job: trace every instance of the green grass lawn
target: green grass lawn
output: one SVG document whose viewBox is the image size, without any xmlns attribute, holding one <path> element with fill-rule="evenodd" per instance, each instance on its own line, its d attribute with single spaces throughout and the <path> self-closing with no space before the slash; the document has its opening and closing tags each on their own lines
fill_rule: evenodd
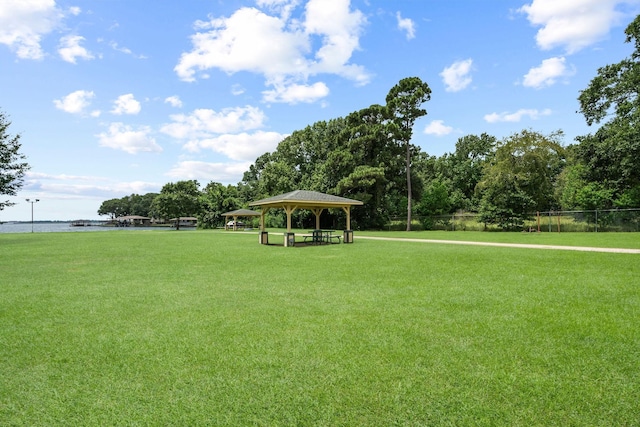
<svg viewBox="0 0 640 427">
<path fill-rule="evenodd" d="M 259 245 L 257 233 L 225 233 L 216 231 L 122 230 L 108 232 L 0 234 L 0 426 L 108 425 L 403 426 L 441 425 L 530 426 L 638 425 L 640 418 L 640 266 L 638 255 L 356 240 L 355 244 L 289 248 Z M 602 234 L 597 236 L 570 237 L 578 245 L 637 247 L 638 235 Z M 469 233 L 443 233 L 441 239 L 471 240 Z M 511 239 L 545 237 L 513 233 Z M 483 233 L 487 236 L 505 239 L 508 233 Z M 435 239 L 436 233 L 407 234 Z M 543 240 L 544 244 L 568 244 Z"/>
</svg>

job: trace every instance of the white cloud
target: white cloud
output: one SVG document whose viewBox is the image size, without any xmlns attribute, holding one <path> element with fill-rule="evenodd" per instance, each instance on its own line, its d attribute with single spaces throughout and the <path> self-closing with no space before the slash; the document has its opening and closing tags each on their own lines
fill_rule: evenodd
<svg viewBox="0 0 640 427">
<path fill-rule="evenodd" d="M 180 96 L 173 96 L 167 97 L 164 101 L 164 102 L 169 104 L 174 107 L 179 108 L 180 108 L 184 105 L 179 97 Z"/>
<path fill-rule="evenodd" d="M 138 59 L 145 59 L 148 58 L 144 55 L 139 55 L 132 52 L 129 48 L 125 47 L 121 47 L 114 41 L 113 41 L 109 43 L 109 46 L 114 50 L 125 54 L 130 55 Z"/>
<path fill-rule="evenodd" d="M 528 22 L 537 27 L 541 27 L 536 35 L 536 42 L 541 49 L 546 50 L 556 47 L 563 47 L 568 54 L 574 53 L 605 38 L 613 26 L 619 24 L 624 15 L 616 9 L 619 5 L 637 3 L 635 0 L 574 0 L 570 1 L 544 0 L 532 0 L 531 4 L 526 4 L 518 10 L 527 15 Z"/>
<path fill-rule="evenodd" d="M 558 78 L 571 76 L 576 73 L 574 69 L 568 69 L 565 63 L 566 61 L 564 57 L 553 57 L 542 61 L 541 65 L 530 69 L 528 73 L 524 76 L 523 83 L 524 86 L 538 89 L 551 86 L 556 83 Z"/>
<path fill-rule="evenodd" d="M 438 136 L 442 136 L 450 134 L 453 130 L 453 128 L 449 126 L 444 125 L 444 120 L 433 120 L 425 127 L 424 132 L 426 134 Z"/>
<path fill-rule="evenodd" d="M 238 84 L 234 84 L 231 89 L 231 93 L 236 96 L 239 95 L 243 94 L 245 92 L 245 88 L 242 85 Z"/>
<path fill-rule="evenodd" d="M 287 136 L 276 132 L 270 132 L 258 131 L 254 133 L 225 134 L 218 136 L 197 140 L 190 141 L 185 145 L 185 149 L 194 152 L 203 149 L 210 149 L 216 152 L 224 154 L 231 159 L 235 160 L 254 161 L 258 157 L 266 152 L 274 151 L 278 144 Z"/>
<path fill-rule="evenodd" d="M 97 176 L 81 175 L 55 174 L 50 174 L 46 173 L 30 171 L 26 173 L 27 178 L 32 179 L 45 179 L 59 181 L 96 181 L 105 179 Z"/>
<path fill-rule="evenodd" d="M 266 118 L 263 112 L 258 108 L 250 106 L 245 107 L 227 108 L 219 112 L 209 109 L 200 109 L 194 110 L 190 115 L 180 114 L 170 116 L 173 122 L 162 126 L 161 131 L 166 134 L 178 139 L 196 139 L 207 138 L 217 134 L 231 133 L 255 129 L 262 127 Z"/>
<path fill-rule="evenodd" d="M 256 0 L 256 4 L 261 8 L 265 8 L 280 14 L 281 17 L 286 20 L 290 17 L 294 9 L 299 5 L 300 1 L 298 0 Z"/>
<path fill-rule="evenodd" d="M 79 7 L 73 7 L 73 6 L 69 8 L 69 13 L 75 16 L 76 16 L 80 15 L 81 11 L 81 8 Z"/>
<path fill-rule="evenodd" d="M 118 97 L 114 103 L 114 107 L 110 112 L 117 115 L 127 114 L 132 115 L 138 114 L 141 110 L 141 104 L 135 99 L 133 94 L 126 94 Z"/>
<path fill-rule="evenodd" d="M 445 68 L 440 74 L 446 86 L 446 91 L 451 92 L 456 92 L 465 89 L 473 81 L 469 74 L 472 70 L 473 60 L 468 58 L 467 60 L 457 61 L 450 66 Z"/>
<path fill-rule="evenodd" d="M 267 15 L 254 8 L 241 8 L 228 18 L 213 19 L 207 23 L 202 22 L 198 24 L 202 29 L 212 28 L 207 32 L 199 32 L 191 37 L 194 48 L 191 52 L 183 53 L 175 69 L 181 80 L 194 81 L 196 72 L 213 68 L 218 68 L 228 73 L 247 71 L 269 75 L 277 75 L 291 73 L 302 73 L 304 69 L 304 57 L 299 53 L 307 49 L 306 39 L 299 34 L 285 31 L 284 27 L 285 23 L 279 18 Z"/>
<path fill-rule="evenodd" d="M 253 161 L 260 155 L 267 151 L 273 151 L 277 145 L 286 135 L 274 132 L 259 131 L 251 133 L 246 132 L 263 127 L 266 118 L 263 112 L 256 107 L 248 106 L 244 107 L 230 108 L 218 112 L 208 109 L 198 109 L 189 114 L 171 115 L 173 122 L 161 126 L 161 132 L 183 141 L 185 149 L 192 152 L 197 152 L 203 149 L 208 149 L 225 155 L 233 160 Z"/>
<path fill-rule="evenodd" d="M 407 41 L 415 38 L 415 23 L 411 19 L 407 18 L 402 18 L 400 12 L 397 12 L 396 16 L 399 29 L 406 32 Z"/>
<path fill-rule="evenodd" d="M 61 99 L 53 101 L 56 108 L 68 113 L 77 114 L 82 114 L 86 108 L 90 105 L 90 100 L 96 96 L 93 91 L 78 90 L 69 94 Z"/>
<path fill-rule="evenodd" d="M 76 35 L 69 35 L 61 38 L 60 41 L 60 46 L 58 52 L 61 58 L 66 61 L 75 64 L 77 58 L 88 60 L 95 58 L 89 51 L 79 44 L 86 39 L 84 37 Z"/>
<path fill-rule="evenodd" d="M 250 71 L 267 75 L 285 74 L 289 72 L 302 72 L 304 59 L 300 52 L 306 50 L 306 40 L 299 34 L 287 32 L 283 28 L 285 23 L 276 17 L 266 15 L 258 10 L 251 8 L 241 8 L 228 18 L 213 19 L 208 23 L 200 23 L 200 28 L 213 28 L 208 32 L 195 33 L 191 38 L 194 48 L 191 52 L 183 53 L 175 70 L 181 80 L 194 81 L 196 71 L 218 68 L 228 73 L 234 73 L 240 71 Z"/>
<path fill-rule="evenodd" d="M 109 45 L 113 50 L 130 55 L 133 53 L 130 49 L 125 47 L 121 47 L 114 41 L 113 41 L 109 43 Z"/>
<path fill-rule="evenodd" d="M 329 93 L 329 89 L 324 82 L 318 82 L 311 85 L 298 84 L 284 85 L 278 85 L 272 90 L 264 91 L 263 94 L 265 102 L 279 102 L 293 104 L 301 102 L 310 103 L 314 102 L 319 99 L 326 97 Z"/>
<path fill-rule="evenodd" d="M 304 27 L 307 37 L 322 36 L 322 45 L 315 53 L 315 57 L 311 64 L 309 71 L 313 74 L 322 73 L 336 74 L 353 80 L 361 84 L 365 84 L 369 81 L 370 77 L 361 66 L 350 64 L 348 62 L 353 52 L 359 48 L 359 37 L 366 22 L 364 15 L 358 10 L 350 11 L 350 0 L 310 0 L 306 6 Z"/>
<path fill-rule="evenodd" d="M 551 114 L 551 110 L 547 109 L 540 111 L 536 109 L 521 109 L 513 113 L 504 112 L 500 113 L 495 113 L 488 114 L 484 116 L 484 120 L 489 123 L 506 122 L 520 122 L 522 118 L 526 116 L 533 120 L 536 120 L 543 116 L 547 116 Z"/>
<path fill-rule="evenodd" d="M 113 192 L 117 194 L 145 194 L 151 192 L 159 192 L 162 184 L 152 182 L 138 181 L 126 181 L 124 182 L 119 182 L 113 183 L 106 188 L 110 189 Z"/>
<path fill-rule="evenodd" d="M 229 17 L 213 18 L 208 22 L 198 21 L 195 26 L 199 31 L 191 37 L 193 49 L 182 54 L 174 70 L 183 81 L 195 81 L 197 76 L 207 77 L 202 73 L 209 69 L 219 69 L 229 74 L 246 71 L 264 75 L 266 86 L 305 85 L 309 76 L 325 73 L 338 75 L 353 80 L 359 84 L 367 84 L 370 77 L 363 67 L 349 62 L 353 53 L 359 46 L 359 37 L 366 20 L 360 11 L 350 11 L 349 0 L 310 0 L 306 5 L 304 19 L 292 19 L 289 14 L 297 3 L 272 0 L 261 0 L 258 5 L 288 11 L 280 16 L 269 15 L 255 8 L 240 8 Z M 276 88 L 274 92 L 294 92 Z M 297 98 L 290 102 L 301 102 Z M 267 91 L 268 96 L 274 91 Z"/>
<path fill-rule="evenodd" d="M 73 199 L 79 197 L 113 198 L 117 195 L 128 194 L 144 194 L 150 192 L 158 192 L 162 184 L 139 181 L 135 181 L 117 182 L 108 177 L 81 175 L 54 174 L 27 172 L 25 182 L 32 191 L 38 191 L 46 195 L 46 199 Z"/>
<path fill-rule="evenodd" d="M 156 143 L 155 139 L 151 135 L 151 129 L 146 126 L 141 127 L 137 130 L 122 123 L 117 122 L 110 124 L 108 131 L 96 135 L 99 139 L 101 146 L 124 151 L 131 154 L 135 154 L 141 152 L 161 152 L 162 148 Z"/>
<path fill-rule="evenodd" d="M 212 181 L 224 183 L 235 184 L 241 180 L 244 172 L 249 169 L 251 162 L 237 163 L 210 163 L 199 161 L 182 161 L 172 168 L 166 175 L 174 179 L 183 180 L 187 180 L 194 179 L 204 181 Z"/>
<path fill-rule="evenodd" d="M 64 14 L 57 8 L 54 0 L 1 0 L 0 5 L 0 43 L 8 46 L 20 59 L 41 59 L 44 55 L 40 44 L 43 37 L 55 30 L 60 24 Z"/>
</svg>

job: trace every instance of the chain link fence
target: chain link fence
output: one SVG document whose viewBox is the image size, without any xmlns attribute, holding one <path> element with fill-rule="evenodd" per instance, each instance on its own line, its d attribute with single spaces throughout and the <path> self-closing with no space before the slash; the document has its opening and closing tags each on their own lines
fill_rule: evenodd
<svg viewBox="0 0 640 427">
<path fill-rule="evenodd" d="M 568 211 L 553 211 L 534 213 L 530 214 L 523 224 L 522 231 L 531 232 L 640 232 L 640 208 L 632 209 L 598 210 Z M 411 230 L 417 230 L 481 231 L 500 231 L 497 225 L 480 223 L 478 213 L 457 213 L 446 215 L 423 217 L 413 216 Z M 401 231 L 406 230 L 406 217 L 391 217 L 385 228 L 389 230 Z"/>
</svg>

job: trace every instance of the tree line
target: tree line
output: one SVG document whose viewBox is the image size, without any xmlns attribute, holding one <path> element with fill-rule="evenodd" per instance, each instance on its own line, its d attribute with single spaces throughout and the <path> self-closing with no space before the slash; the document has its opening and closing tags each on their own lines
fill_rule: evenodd
<svg viewBox="0 0 640 427">
<path fill-rule="evenodd" d="M 421 218 L 456 212 L 478 212 L 480 221 L 507 229 L 517 229 L 533 212 L 553 210 L 586 210 L 640 207 L 640 14 L 626 29 L 626 42 L 635 45 L 632 54 L 618 63 L 601 67 L 586 89 L 579 92 L 579 112 L 583 114 L 588 125 L 600 124 L 595 133 L 577 137 L 575 143 L 565 146 L 561 129 L 546 135 L 529 128 L 500 139 L 487 133 L 463 136 L 457 140 L 454 151 L 438 157 L 432 156 L 410 143 L 415 121 L 428 113 L 422 105 L 430 99 L 431 89 L 417 77 L 404 78 L 388 92 L 385 105 L 375 104 L 341 117 L 314 123 L 296 131 L 279 143 L 275 151 L 260 155 L 236 186 L 212 182 L 203 187 L 194 180 L 166 184 L 159 193 L 129 196 L 104 201 L 97 213 L 110 216 L 137 215 L 161 218 L 197 215 L 201 228 L 217 227 L 223 224 L 222 213 L 247 206 L 249 202 L 298 189 L 313 190 L 363 201 L 364 205 L 353 210 L 351 216 L 352 226 L 357 229 L 381 229 L 391 217 L 407 214 L 407 230 L 411 227 L 412 214 L 418 214 Z M 344 224 L 344 212 L 331 211 L 322 217 L 323 226 L 338 228 Z M 296 210 L 293 221 L 300 227 L 309 227 L 313 222 L 312 213 Z M 268 220 L 271 226 L 284 225 L 284 214 L 276 210 L 269 213 Z M 12 188 L 2 183 L 3 195 L 15 190 L 20 177 L 14 170 Z M 16 149 L 17 140 L 13 140 L 10 153 L 14 162 L 18 161 Z M 7 162 L 3 156 L 1 164 L 6 171 Z"/>
</svg>

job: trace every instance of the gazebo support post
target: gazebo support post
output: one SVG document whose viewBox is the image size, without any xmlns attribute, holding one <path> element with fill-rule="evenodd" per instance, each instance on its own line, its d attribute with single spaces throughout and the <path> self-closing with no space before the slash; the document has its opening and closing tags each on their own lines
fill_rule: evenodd
<svg viewBox="0 0 640 427">
<path fill-rule="evenodd" d="M 323 213 L 324 208 L 315 208 L 312 210 L 315 215 L 316 219 L 316 222 L 315 229 L 318 230 L 320 229 L 320 218 L 322 211 Z"/>
<path fill-rule="evenodd" d="M 268 245 L 268 233 L 265 229 L 265 216 L 270 209 L 269 207 L 263 207 L 261 210 L 260 221 L 260 225 L 259 240 L 260 244 Z"/>
<path fill-rule="evenodd" d="M 268 212 L 271 209 L 268 207 L 264 207 L 261 209 L 260 222 L 260 227 L 261 231 L 265 231 L 265 217 Z"/>
<path fill-rule="evenodd" d="M 343 206 L 342 208 L 345 212 L 347 217 L 346 218 L 346 230 L 351 230 L 350 219 L 350 206 Z"/>
<path fill-rule="evenodd" d="M 291 232 L 292 226 L 292 222 L 291 217 L 292 213 L 296 210 L 297 206 L 294 206 L 288 205 L 284 207 L 287 217 L 287 232 Z"/>
<path fill-rule="evenodd" d="M 344 230 L 343 237 L 343 243 L 353 243 L 353 231 L 351 230 L 350 217 L 350 206 L 344 206 L 341 208 L 345 211 L 346 215 L 346 229 Z"/>
</svg>

